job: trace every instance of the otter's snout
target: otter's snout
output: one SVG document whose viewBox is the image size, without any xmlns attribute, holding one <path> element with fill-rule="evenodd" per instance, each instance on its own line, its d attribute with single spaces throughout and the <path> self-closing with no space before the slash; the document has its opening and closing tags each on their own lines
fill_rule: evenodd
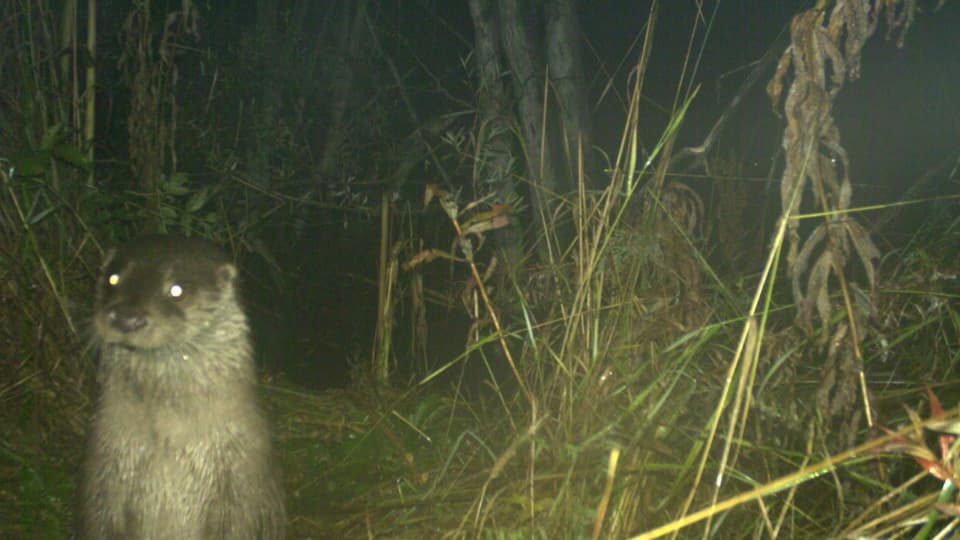
<svg viewBox="0 0 960 540">
<path fill-rule="evenodd" d="M 138 331 L 147 326 L 149 320 L 144 312 L 134 312 L 122 309 L 111 309 L 107 314 L 108 322 L 111 328 L 123 333 L 130 333 Z"/>
</svg>

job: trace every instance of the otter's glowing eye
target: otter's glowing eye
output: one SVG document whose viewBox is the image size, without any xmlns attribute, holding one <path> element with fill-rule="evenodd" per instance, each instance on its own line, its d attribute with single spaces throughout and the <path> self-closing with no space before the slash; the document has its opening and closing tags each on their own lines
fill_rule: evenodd
<svg viewBox="0 0 960 540">
<path fill-rule="evenodd" d="M 170 287 L 169 291 L 169 295 L 173 298 L 180 298 L 183 294 L 183 289 L 179 284 L 175 284 Z"/>
<path fill-rule="evenodd" d="M 112 286 L 116 286 L 119 282 L 120 278 L 119 274 L 113 273 L 108 276 L 107 279 L 108 284 Z"/>
</svg>

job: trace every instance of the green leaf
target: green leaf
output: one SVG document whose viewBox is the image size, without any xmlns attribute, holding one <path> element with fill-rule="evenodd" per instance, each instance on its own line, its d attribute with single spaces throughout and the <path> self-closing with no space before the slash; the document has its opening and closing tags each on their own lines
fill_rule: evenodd
<svg viewBox="0 0 960 540">
<path fill-rule="evenodd" d="M 65 142 L 56 145 L 52 149 L 53 156 L 57 158 L 65 163 L 85 171 L 90 171 L 90 164 L 85 153 L 74 145 Z"/>
<path fill-rule="evenodd" d="M 160 184 L 160 191 L 166 194 L 175 196 L 185 195 L 191 192 L 187 184 L 187 176 L 183 173 L 178 173 L 171 177 L 161 179 Z"/>
<path fill-rule="evenodd" d="M 50 156 L 48 152 L 42 151 L 24 150 L 14 154 L 11 160 L 13 167 L 14 175 L 26 177 L 39 176 L 45 173 L 47 169 Z"/>
<path fill-rule="evenodd" d="M 63 138 L 63 123 L 52 125 L 43 135 L 40 144 L 40 148 L 45 151 L 49 151 L 55 148 Z"/>
<path fill-rule="evenodd" d="M 185 210 L 188 213 L 194 213 L 204 206 L 208 198 L 208 190 L 205 188 L 195 193 L 188 199 Z"/>
</svg>

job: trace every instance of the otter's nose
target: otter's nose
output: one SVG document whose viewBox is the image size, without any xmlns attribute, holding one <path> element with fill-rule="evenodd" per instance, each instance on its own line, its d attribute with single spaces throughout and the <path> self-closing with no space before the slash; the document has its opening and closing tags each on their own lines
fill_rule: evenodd
<svg viewBox="0 0 960 540">
<path fill-rule="evenodd" d="M 141 312 L 130 312 L 125 310 L 115 309 L 108 313 L 109 324 L 113 328 L 123 333 L 129 333 L 137 331 L 141 329 L 147 325 L 148 320 L 145 314 Z"/>
</svg>

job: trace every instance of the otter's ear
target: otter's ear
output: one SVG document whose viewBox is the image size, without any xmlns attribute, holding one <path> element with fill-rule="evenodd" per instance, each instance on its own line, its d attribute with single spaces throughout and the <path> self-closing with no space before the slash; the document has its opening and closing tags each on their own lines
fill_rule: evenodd
<svg viewBox="0 0 960 540">
<path fill-rule="evenodd" d="M 216 272 L 217 278 L 221 284 L 225 284 L 234 285 L 237 274 L 237 270 L 234 264 L 228 263 L 224 263 L 217 268 Z"/>
</svg>

